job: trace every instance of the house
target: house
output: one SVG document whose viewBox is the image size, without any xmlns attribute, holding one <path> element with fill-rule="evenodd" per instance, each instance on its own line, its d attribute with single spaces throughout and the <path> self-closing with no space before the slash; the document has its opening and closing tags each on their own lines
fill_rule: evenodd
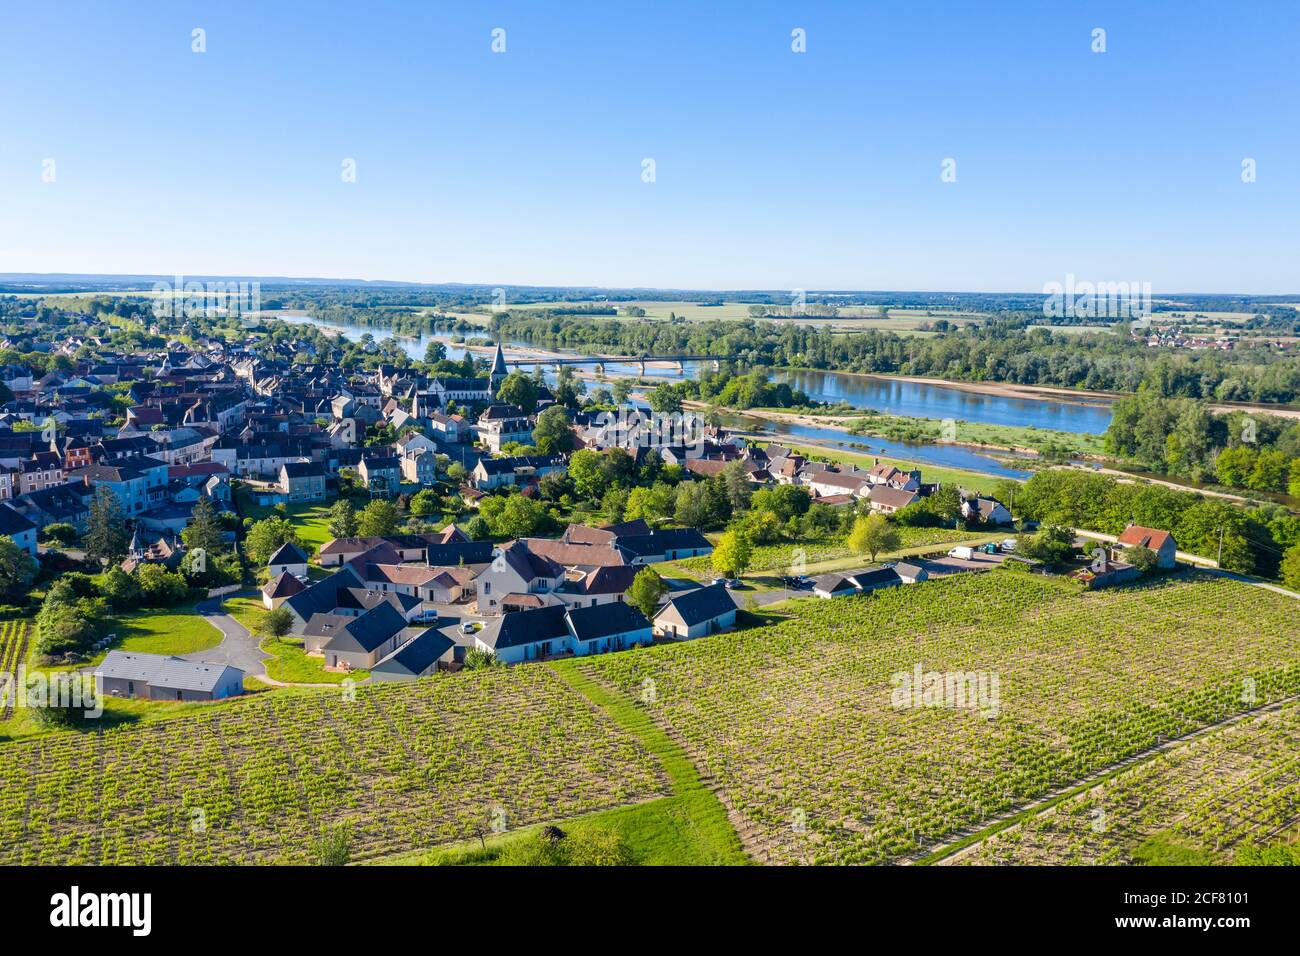
<svg viewBox="0 0 1300 956">
<path fill-rule="evenodd" d="M 37 531 L 37 525 L 8 504 L 0 502 L 0 535 L 11 537 L 18 547 L 33 557 L 38 554 Z"/>
<path fill-rule="evenodd" d="M 110 696 L 156 700 L 211 701 L 243 694 L 244 671 L 226 664 L 187 661 L 177 657 L 111 650 L 94 672 L 99 691 Z"/>
<path fill-rule="evenodd" d="M 667 605 L 656 614 L 654 620 L 654 634 L 673 639 L 684 640 L 716 633 L 735 624 L 737 610 L 731 595 L 721 583 L 685 592 L 670 599 Z"/>
<path fill-rule="evenodd" d="M 549 456 L 521 456 L 498 458 L 480 458 L 470 473 L 470 480 L 478 490 L 489 490 L 499 487 L 521 485 L 533 480 L 539 480 L 547 474 L 564 471 L 567 466 L 563 455 Z"/>
<path fill-rule="evenodd" d="M 904 471 L 891 464 L 883 464 L 876 460 L 874 466 L 866 472 L 867 478 L 873 485 L 886 485 L 900 490 L 911 491 L 920 491 L 921 470 L 914 470 Z"/>
<path fill-rule="evenodd" d="M 852 575 L 849 578 L 856 586 L 860 593 L 864 593 L 885 588 L 899 586 L 903 583 L 901 577 L 893 567 L 879 567 L 865 570 Z"/>
<path fill-rule="evenodd" d="M 268 567 L 269 575 L 273 579 L 285 573 L 301 578 L 306 577 L 308 572 L 308 557 L 301 547 L 292 542 L 284 542 L 268 560 Z"/>
<path fill-rule="evenodd" d="M 813 592 L 817 597 L 825 599 L 854 595 L 858 593 L 858 587 L 849 577 L 839 574 L 830 573 L 817 576 L 814 580 Z"/>
<path fill-rule="evenodd" d="M 428 419 L 434 439 L 444 444 L 457 444 L 464 440 L 468 432 L 466 420 L 459 414 L 449 416 L 437 412 L 429 413 Z"/>
<path fill-rule="evenodd" d="M 614 541 L 615 547 L 627 556 L 628 564 L 639 565 L 710 555 L 713 551 L 713 546 L 703 534 L 694 528 L 655 530 L 644 534 L 616 534 Z"/>
<path fill-rule="evenodd" d="M 383 456 L 379 457 L 363 457 L 358 466 L 359 475 L 372 494 L 392 495 L 396 493 L 401 483 L 401 461 L 395 456 Z"/>
<path fill-rule="evenodd" d="M 1104 551 L 1100 551 L 1100 557 L 1089 566 L 1072 571 L 1068 576 L 1092 589 L 1104 588 L 1134 581 L 1140 577 L 1141 573 L 1138 567 L 1121 561 L 1114 560 L 1107 556 Z"/>
<path fill-rule="evenodd" d="M 551 592 L 558 588 L 565 575 L 565 568 L 550 558 L 534 553 L 524 541 L 514 541 L 503 546 L 493 557 L 491 564 L 478 575 L 474 582 L 478 611 L 483 616 L 493 616 L 502 613 L 502 598 L 512 594 L 542 594 Z"/>
<path fill-rule="evenodd" d="M 434 573 L 425 586 L 427 595 L 425 600 L 439 604 L 453 604 L 468 600 L 474 593 L 473 583 L 476 571 L 466 567 L 444 566 L 435 566 L 430 569 Z"/>
<path fill-rule="evenodd" d="M 814 593 L 820 598 L 830 598 L 848 596 L 901 585 L 904 578 L 892 567 L 880 567 L 865 570 L 852 575 L 826 574 L 818 576 L 814 581 Z"/>
<path fill-rule="evenodd" d="M 961 515 L 963 519 L 970 523 L 997 525 L 1010 524 L 1013 520 L 1011 512 L 1000 502 L 995 499 L 984 497 L 975 497 L 968 499 L 964 499 L 961 504 Z"/>
<path fill-rule="evenodd" d="M 908 584 L 920 583 L 929 579 L 928 570 L 918 564 L 907 562 L 899 562 L 894 565 L 894 569 L 903 583 Z"/>
<path fill-rule="evenodd" d="M 507 614 L 475 634 L 475 646 L 493 654 L 504 663 L 510 664 L 562 655 L 580 656 L 624 649 L 653 640 L 653 626 L 641 613 L 627 604 L 615 603 L 583 608 L 569 608 L 562 604 Z"/>
<path fill-rule="evenodd" d="M 297 577 L 287 572 L 283 572 L 269 581 L 261 590 L 264 606 L 268 609 L 275 609 L 287 599 L 305 590 L 307 586 Z"/>
<path fill-rule="evenodd" d="M 316 462 L 286 462 L 280 467 L 279 480 L 280 489 L 289 503 L 324 501 L 326 496 L 326 473 L 323 465 Z"/>
<path fill-rule="evenodd" d="M 402 479 L 409 483 L 427 486 L 435 484 L 438 479 L 438 468 L 436 454 L 431 450 L 423 448 L 415 448 L 400 458 L 400 470 Z"/>
<path fill-rule="evenodd" d="M 402 632 L 409 622 L 388 603 L 377 606 L 356 617 L 328 614 L 316 614 L 309 620 L 303 633 L 305 651 L 323 654 L 326 668 L 357 669 L 368 669 L 398 648 L 403 643 Z"/>
<path fill-rule="evenodd" d="M 462 534 L 449 535 L 445 529 L 440 533 L 333 539 L 323 545 L 317 553 L 317 560 L 324 568 L 341 565 L 382 544 L 387 544 L 395 550 L 399 562 L 419 561 L 432 565 L 449 565 L 456 566 L 488 563 L 492 559 L 494 547 L 490 541 L 456 540 L 465 538 Z"/>
<path fill-rule="evenodd" d="M 812 472 L 806 470 L 800 474 L 799 483 L 806 487 L 816 496 L 828 496 L 842 494 L 849 494 L 859 498 L 865 497 L 872 486 L 865 476 L 860 474 L 846 474 L 838 472 L 824 471 Z"/>
<path fill-rule="evenodd" d="M 1173 535 L 1166 531 L 1130 524 L 1118 538 L 1117 545 L 1123 548 L 1136 547 L 1147 548 L 1157 554 L 1157 567 L 1164 569 L 1173 569 L 1176 564 L 1177 545 Z"/>
<path fill-rule="evenodd" d="M 480 415 L 475 429 L 480 442 L 495 454 L 500 453 L 502 447 L 513 442 L 528 445 L 532 443 L 532 422 L 529 416 L 514 404 L 498 403 L 489 406 Z"/>
<path fill-rule="evenodd" d="M 870 486 L 867 497 L 873 511 L 885 514 L 891 514 L 920 500 L 919 495 L 914 491 L 895 488 L 891 485 L 882 483 Z"/>
<path fill-rule="evenodd" d="M 103 462 L 89 466 L 74 473 L 74 477 L 80 477 L 87 486 L 95 489 L 106 487 L 114 493 L 126 517 L 134 518 L 153 507 L 162 503 L 167 499 L 168 467 L 165 462 L 144 456 L 132 460 L 109 464 Z"/>
<path fill-rule="evenodd" d="M 455 642 L 434 628 L 429 628 L 405 643 L 370 669 L 372 683 L 414 680 L 434 674 L 440 665 L 451 663 L 456 646 Z"/>
</svg>

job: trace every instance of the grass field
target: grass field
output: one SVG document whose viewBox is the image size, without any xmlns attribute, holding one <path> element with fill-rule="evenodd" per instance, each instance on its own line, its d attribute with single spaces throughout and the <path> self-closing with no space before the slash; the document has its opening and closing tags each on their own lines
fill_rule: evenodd
<svg viewBox="0 0 1300 956">
<path fill-rule="evenodd" d="M 117 616 L 116 631 L 120 640 L 112 646 L 123 651 L 166 655 L 196 653 L 216 646 L 222 641 L 222 634 L 216 627 L 190 609 L 182 611 L 150 611 Z"/>
<path fill-rule="evenodd" d="M 1165 740 L 1242 711 L 1245 681 L 1261 704 L 1300 690 L 1300 633 L 1295 626 L 1296 604 L 1287 598 L 1224 579 L 1176 579 L 1124 590 L 1081 592 L 1069 581 L 1005 572 L 951 578 L 861 597 L 790 602 L 788 621 L 730 636 L 580 661 L 581 672 L 634 698 L 648 685 L 656 689 L 650 715 L 678 739 L 746 822 L 741 830 L 751 854 L 772 862 L 876 863 L 900 860 Z M 974 707 L 913 706 L 918 698 L 894 694 L 919 666 L 926 675 L 969 675 L 986 689 Z"/>
<path fill-rule="evenodd" d="M 292 523 L 301 542 L 309 547 L 313 554 L 326 542 L 333 538 L 328 529 L 330 503 L 288 505 L 282 515 Z M 273 507 L 254 505 L 242 489 L 239 493 L 239 513 L 244 517 L 249 517 L 256 521 L 281 513 Z"/>
</svg>

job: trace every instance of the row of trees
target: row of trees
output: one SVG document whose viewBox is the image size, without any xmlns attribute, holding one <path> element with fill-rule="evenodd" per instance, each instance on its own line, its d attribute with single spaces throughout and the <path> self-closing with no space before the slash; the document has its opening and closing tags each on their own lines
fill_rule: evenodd
<svg viewBox="0 0 1300 956">
<path fill-rule="evenodd" d="M 1238 411 L 1216 415 L 1204 402 L 1179 398 L 1163 398 L 1148 390 L 1116 402 L 1105 438 L 1106 451 L 1145 469 L 1244 489 L 1300 495 L 1300 421 Z"/>
</svg>

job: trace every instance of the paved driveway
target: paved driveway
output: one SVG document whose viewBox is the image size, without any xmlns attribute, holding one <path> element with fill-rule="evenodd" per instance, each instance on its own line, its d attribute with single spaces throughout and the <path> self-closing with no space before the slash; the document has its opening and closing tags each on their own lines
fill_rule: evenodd
<svg viewBox="0 0 1300 956">
<path fill-rule="evenodd" d="M 263 661 L 271 657 L 260 649 L 257 638 L 232 617 L 222 612 L 220 597 L 199 603 L 195 610 L 224 635 L 222 642 L 215 647 L 204 651 L 178 656 L 186 660 L 228 664 L 239 668 L 251 675 L 262 675 L 265 669 Z"/>
</svg>

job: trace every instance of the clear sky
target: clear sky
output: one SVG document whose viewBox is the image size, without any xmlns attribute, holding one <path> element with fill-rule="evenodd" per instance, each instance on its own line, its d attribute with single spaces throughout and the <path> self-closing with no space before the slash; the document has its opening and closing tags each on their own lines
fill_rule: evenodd
<svg viewBox="0 0 1300 956">
<path fill-rule="evenodd" d="M 1300 78 L 1300 4 L 1199 2 L 545 3 L 133 3 L 42 1 L 0 9 L 0 271 L 323 276 L 420 281 L 710 288 L 1040 291 L 1049 280 L 1150 281 L 1155 291 L 1300 292 Z M 1242 183 L 1242 159 L 1256 160 L 1257 182 Z M 206 53 L 191 52 L 194 28 L 206 30 Z M 940 180 L 944 159 L 956 160 L 956 182 Z M 806 30 L 806 53 L 792 52 L 794 29 Z M 492 52 L 493 29 L 505 29 L 505 53 Z M 356 182 L 343 182 L 343 160 L 356 160 Z M 1096 27 L 1105 28 L 1105 53 L 1092 52 Z M 643 159 L 654 159 L 655 182 L 643 182 Z M 55 182 L 41 181 L 51 158 Z"/>
</svg>

